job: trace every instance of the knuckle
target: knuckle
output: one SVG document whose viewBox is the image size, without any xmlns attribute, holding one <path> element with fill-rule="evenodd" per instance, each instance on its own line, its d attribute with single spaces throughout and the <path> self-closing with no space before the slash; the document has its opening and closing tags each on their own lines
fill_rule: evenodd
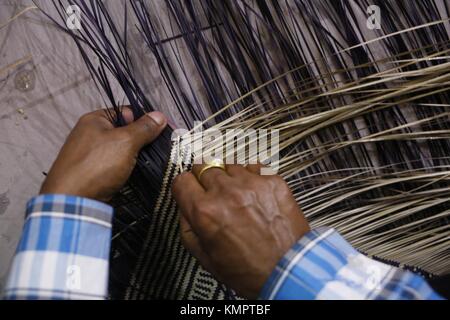
<svg viewBox="0 0 450 320">
<path fill-rule="evenodd" d="M 289 186 L 285 180 L 281 177 L 279 176 L 275 176 L 271 178 L 270 177 L 272 189 L 276 190 L 278 194 L 282 194 L 284 195 L 291 194 L 291 190 Z"/>
<path fill-rule="evenodd" d="M 215 224 L 215 206 L 208 201 L 198 201 L 193 204 L 193 216 L 194 222 L 197 226 L 201 227 L 206 228 L 210 227 Z"/>
<path fill-rule="evenodd" d="M 227 196 L 231 202 L 232 201 L 234 204 L 238 204 L 238 205 L 246 202 L 247 195 L 251 192 L 253 191 L 253 190 L 246 188 L 233 188 L 227 191 Z"/>
<path fill-rule="evenodd" d="M 211 215 L 212 210 L 211 209 L 211 205 L 206 201 L 196 201 L 198 202 L 194 202 L 193 207 L 194 212 L 196 216 L 201 216 L 199 217 L 207 216 Z"/>
<path fill-rule="evenodd" d="M 253 177 L 247 181 L 247 187 L 253 191 L 257 191 L 260 190 L 266 186 L 267 184 L 267 182 L 263 179 L 260 177 Z"/>
<path fill-rule="evenodd" d="M 229 174 L 230 172 L 232 175 L 239 176 L 246 172 L 246 170 L 244 166 L 242 165 L 229 165 L 231 166 L 227 166 L 227 170 Z"/>
<path fill-rule="evenodd" d="M 268 176 L 267 180 L 268 179 L 273 185 L 280 187 L 286 185 L 287 185 L 285 181 L 281 176 L 277 175 L 272 175 L 274 176 Z"/>
<path fill-rule="evenodd" d="M 230 183 L 229 179 L 226 175 L 222 174 L 217 174 L 214 180 L 215 180 L 215 184 L 222 188 L 225 187 L 229 186 Z"/>
<path fill-rule="evenodd" d="M 79 118 L 78 123 L 83 123 L 90 122 L 92 120 L 93 116 L 91 113 L 88 113 L 83 115 Z"/>
<path fill-rule="evenodd" d="M 153 135 L 157 132 L 157 125 L 148 117 L 145 116 L 136 121 L 136 130 L 144 134 L 152 136 Z"/>
<path fill-rule="evenodd" d="M 158 126 L 157 125 L 153 120 L 149 120 L 151 121 L 145 121 L 143 124 L 143 129 L 149 132 L 152 132 L 156 130 Z"/>
</svg>

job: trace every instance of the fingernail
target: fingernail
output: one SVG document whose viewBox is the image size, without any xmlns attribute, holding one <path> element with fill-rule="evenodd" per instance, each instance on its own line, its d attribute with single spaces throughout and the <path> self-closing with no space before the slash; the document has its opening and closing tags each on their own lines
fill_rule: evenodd
<svg viewBox="0 0 450 320">
<path fill-rule="evenodd" d="M 148 113 L 147 115 L 156 122 L 159 126 L 163 126 L 166 122 L 166 118 L 164 114 L 160 112 L 150 112 L 152 113 Z"/>
</svg>

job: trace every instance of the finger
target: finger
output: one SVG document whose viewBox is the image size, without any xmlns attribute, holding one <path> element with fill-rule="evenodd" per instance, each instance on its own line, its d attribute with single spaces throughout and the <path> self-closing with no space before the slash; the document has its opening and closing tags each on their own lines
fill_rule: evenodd
<svg viewBox="0 0 450 320">
<path fill-rule="evenodd" d="M 187 220 L 192 221 L 192 215 L 194 207 L 194 203 L 197 201 L 201 201 L 202 197 L 205 195 L 205 191 L 193 174 L 189 172 L 186 172 L 176 177 L 173 183 L 172 188 L 172 193 L 175 200 L 179 208 L 181 213 Z"/>
<path fill-rule="evenodd" d="M 116 122 L 117 118 L 117 114 L 114 110 L 108 109 L 101 109 L 89 113 L 84 115 L 82 118 L 84 122 L 88 122 L 91 124 L 95 123 L 99 128 L 104 129 L 114 129 L 115 127 L 114 123 Z M 134 116 L 132 110 L 128 105 L 121 107 L 121 115 L 126 124 L 131 124 L 134 120 Z"/>
<path fill-rule="evenodd" d="M 249 174 L 248 170 L 242 165 L 227 165 L 226 167 L 228 175 L 229 175 L 232 177 L 244 177 Z"/>
<path fill-rule="evenodd" d="M 119 124 L 130 124 L 134 122 L 134 115 L 131 106 L 128 105 L 124 106 L 118 106 L 119 112 L 116 112 L 116 110 L 107 109 L 101 110 L 99 111 L 104 111 L 104 115 L 106 118 L 111 124 L 111 129 L 115 128 L 114 127 L 114 124 L 117 124 L 117 120 L 118 116 L 121 117 L 121 123 Z M 98 115 L 101 116 L 100 112 Z"/>
<path fill-rule="evenodd" d="M 165 116 L 160 112 L 152 112 L 143 116 L 134 122 L 126 126 L 118 129 L 127 131 L 131 134 L 133 146 L 134 145 L 138 151 L 143 147 L 157 138 L 163 130 L 167 124 L 167 120 Z"/>
<path fill-rule="evenodd" d="M 246 170 L 252 173 L 257 175 L 261 175 L 261 169 L 265 167 L 264 165 L 257 163 L 259 164 L 250 164 L 246 166 Z"/>
<path fill-rule="evenodd" d="M 114 126 L 108 114 L 108 110 L 106 109 L 101 109 L 85 114 L 80 118 L 79 123 L 83 125 L 87 125 L 95 127 L 99 129 L 105 130 L 114 128 Z"/>
<path fill-rule="evenodd" d="M 191 226 L 188 221 L 184 215 L 180 215 L 180 233 L 183 244 L 191 253 L 200 251 L 201 247 L 200 242 L 197 236 L 194 232 Z"/>
<path fill-rule="evenodd" d="M 180 217 L 180 226 L 181 240 L 184 246 L 200 263 L 206 270 L 212 272 L 208 256 L 204 251 L 202 247 L 200 239 L 196 235 L 187 219 L 182 214 Z"/>
<path fill-rule="evenodd" d="M 203 187 L 207 190 L 213 189 L 217 184 L 217 180 L 220 179 L 230 178 L 226 172 L 226 171 L 220 168 L 211 168 L 206 170 L 202 172 L 203 168 L 204 168 L 208 165 L 204 164 L 206 165 L 194 165 L 192 169 L 192 172 L 198 180 Z"/>
<path fill-rule="evenodd" d="M 121 112 L 122 117 L 125 123 L 128 125 L 134 122 L 134 115 L 132 110 L 130 106 L 123 106 Z"/>
</svg>

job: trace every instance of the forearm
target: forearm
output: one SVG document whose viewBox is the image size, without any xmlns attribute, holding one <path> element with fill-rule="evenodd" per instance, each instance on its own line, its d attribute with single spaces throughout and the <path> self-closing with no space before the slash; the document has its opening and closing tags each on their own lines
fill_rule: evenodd
<svg viewBox="0 0 450 320">
<path fill-rule="evenodd" d="M 103 203 L 79 197 L 59 195 L 43 195 L 31 199 L 27 206 L 26 219 L 23 231 L 13 262 L 5 290 L 5 299 L 104 299 L 107 295 L 107 289 L 111 232 L 111 224 L 113 209 Z"/>
<path fill-rule="evenodd" d="M 344 299 L 442 299 L 429 286 L 424 279 L 412 273 L 373 260 L 359 253 L 334 230 L 326 228 L 320 228 L 310 232 L 297 242 L 281 260 L 265 285 L 261 295 L 261 299 L 329 299 L 333 300 Z"/>
</svg>

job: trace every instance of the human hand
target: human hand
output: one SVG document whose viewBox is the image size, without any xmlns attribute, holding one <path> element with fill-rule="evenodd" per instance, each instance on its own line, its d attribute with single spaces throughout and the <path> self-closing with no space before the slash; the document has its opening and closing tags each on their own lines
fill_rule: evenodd
<svg viewBox="0 0 450 320">
<path fill-rule="evenodd" d="M 129 108 L 123 108 L 123 116 L 127 125 L 116 129 L 106 115 L 105 110 L 99 110 L 82 116 L 68 137 L 57 158 L 51 168 L 40 190 L 40 194 L 65 194 L 79 196 L 107 202 L 120 190 L 130 176 L 136 164 L 136 159 L 140 149 L 158 137 L 166 125 L 167 121 L 164 115 L 158 111 L 150 113 L 133 122 L 133 114 Z"/>
<path fill-rule="evenodd" d="M 202 166 L 194 166 L 193 173 L 183 173 L 176 178 L 173 185 L 173 193 L 181 214 L 181 237 L 186 248 L 198 259 L 200 263 L 220 281 L 231 287 L 240 295 L 247 298 L 257 298 L 264 284 L 280 259 L 291 247 L 297 241 L 310 230 L 309 226 L 285 181 L 279 176 L 259 176 L 261 165 L 250 165 L 246 167 L 235 165 L 226 165 L 226 172 L 216 168 L 208 170 L 202 174 L 200 183 L 196 178 Z"/>
</svg>

